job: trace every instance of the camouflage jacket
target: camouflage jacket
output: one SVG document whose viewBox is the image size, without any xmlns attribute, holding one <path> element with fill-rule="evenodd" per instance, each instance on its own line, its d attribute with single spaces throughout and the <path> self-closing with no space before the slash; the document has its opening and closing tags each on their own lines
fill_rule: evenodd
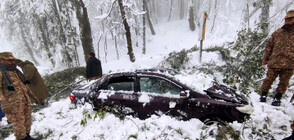
<svg viewBox="0 0 294 140">
<path fill-rule="evenodd" d="M 267 62 L 268 67 L 271 68 L 293 69 L 294 69 L 294 25 L 292 25 L 288 30 L 280 28 L 275 31 L 271 36 L 269 40 L 265 49 L 263 61 Z"/>
<path fill-rule="evenodd" d="M 12 102 L 16 100 L 20 100 L 26 96 L 27 97 L 29 96 L 29 92 L 31 92 L 29 88 L 25 85 L 23 83 L 20 79 L 15 71 L 7 71 L 8 75 L 9 75 L 12 82 L 14 86 L 15 90 L 16 91 L 11 91 L 7 89 L 7 85 L 6 81 L 3 76 L 1 72 L 0 73 L 0 102 L 4 102 L 2 101 L 8 102 Z"/>
</svg>

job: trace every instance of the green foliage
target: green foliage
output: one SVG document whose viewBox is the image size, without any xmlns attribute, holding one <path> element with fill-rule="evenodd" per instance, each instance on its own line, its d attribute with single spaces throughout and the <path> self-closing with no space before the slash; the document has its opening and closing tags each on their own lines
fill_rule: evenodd
<svg viewBox="0 0 294 140">
<path fill-rule="evenodd" d="M 222 73 L 224 77 L 223 82 L 229 85 L 233 85 L 233 88 L 237 88 L 235 83 L 239 83 L 239 90 L 244 93 L 249 93 L 249 87 L 253 87 L 258 90 L 260 83 L 260 79 L 264 76 L 265 72 L 265 67 L 261 66 L 263 57 L 264 49 L 267 42 L 267 34 L 258 32 L 258 28 L 252 31 L 251 29 L 245 30 L 245 29 L 238 32 L 238 37 L 236 41 L 220 47 L 217 46 L 206 49 L 205 51 L 212 52 L 219 52 L 223 61 L 225 62 L 225 65 L 218 65 L 214 62 L 207 63 L 198 68 L 197 69 L 204 73 L 213 75 L 217 71 Z"/>
<path fill-rule="evenodd" d="M 128 139 L 134 138 L 132 139 L 138 139 L 138 134 L 133 134 L 129 136 Z"/>
<path fill-rule="evenodd" d="M 188 56 L 189 53 L 199 50 L 196 45 L 189 50 L 186 50 L 184 49 L 179 52 L 174 52 L 176 51 L 169 53 L 169 54 L 167 58 L 162 62 L 161 62 L 160 66 L 162 67 L 169 68 L 176 70 L 185 69 L 185 64 L 191 59 Z"/>
<path fill-rule="evenodd" d="M 241 138 L 241 132 L 237 130 L 233 130 L 235 129 L 231 126 L 229 125 L 219 125 L 213 124 L 215 125 L 204 126 L 202 129 L 205 131 L 202 131 L 200 135 L 200 139 L 207 139 L 209 137 L 215 138 L 217 140 L 229 140 L 227 139 L 234 140 L 240 140 Z"/>
<path fill-rule="evenodd" d="M 230 139 L 235 140 L 239 140 L 240 138 L 240 133 L 241 135 L 240 131 L 238 131 L 234 130 L 234 128 L 228 125 L 226 126 L 218 126 L 218 132 L 216 136 L 216 139 L 222 140 L 226 138 L 226 140 L 228 135 L 230 138 Z"/>
<path fill-rule="evenodd" d="M 72 68 L 69 68 L 62 71 L 56 72 L 52 74 L 44 76 L 44 81 L 48 89 L 51 94 L 59 94 L 54 96 L 57 101 L 60 98 L 67 97 L 70 92 L 75 88 L 78 86 L 78 82 L 75 81 L 77 77 L 81 76 L 85 76 L 85 71 L 86 71 L 85 67 L 76 67 Z"/>
<path fill-rule="evenodd" d="M 121 106 L 113 106 L 110 110 L 110 112 L 120 119 L 120 120 L 124 120 L 126 116 L 127 115 L 123 113 L 123 108 L 125 107 Z"/>
<path fill-rule="evenodd" d="M 11 134 L 13 133 L 13 131 L 12 126 L 11 126 L 4 128 L 2 127 L 0 130 L 0 140 L 1 140 L 7 137 Z"/>
<path fill-rule="evenodd" d="M 259 128 L 252 127 L 251 131 L 252 131 L 250 135 L 249 136 L 253 138 L 254 137 L 262 137 L 266 139 L 274 139 L 274 135 L 273 137 L 272 132 L 269 128 L 267 124 L 264 124 L 263 128 L 257 129 Z"/>
<path fill-rule="evenodd" d="M 224 61 L 228 61 L 232 59 L 232 57 L 230 55 L 230 50 L 226 48 L 223 47 L 225 46 L 217 46 L 213 47 L 203 50 L 209 52 L 213 52 L 218 51 L 221 55 L 222 60 Z"/>
<path fill-rule="evenodd" d="M 263 57 L 263 54 L 266 43 L 266 39 L 267 35 L 263 33 L 259 33 L 257 30 L 251 31 L 250 28 L 247 32 L 247 30 L 243 30 L 239 31 L 238 35 L 238 39 L 230 46 L 236 54 L 236 56 L 229 59 L 229 61 L 226 61 L 226 67 L 221 71 L 224 73 L 224 77 L 223 82 L 228 84 L 232 84 L 235 82 L 239 82 L 240 84 L 240 89 L 243 93 L 247 93 L 249 91 L 248 87 L 255 87 L 260 84 L 257 83 L 258 79 L 262 78 L 265 73 L 265 68 L 261 65 Z"/>
<path fill-rule="evenodd" d="M 36 137 L 38 139 L 49 139 L 49 136 L 53 134 L 53 130 L 49 129 L 48 128 L 47 133 L 44 134 L 37 132 L 34 133 L 34 137 Z"/>
<path fill-rule="evenodd" d="M 180 70 L 183 66 L 185 64 L 189 61 L 188 54 L 187 56 L 187 51 L 185 50 L 183 50 L 179 52 L 174 52 L 170 53 L 167 59 L 166 58 L 166 62 L 170 65 L 171 69 L 173 69 Z"/>
<path fill-rule="evenodd" d="M 179 128 L 175 130 L 179 135 L 183 136 L 183 130 L 180 128 Z"/>
<path fill-rule="evenodd" d="M 80 123 L 81 126 L 82 124 L 83 128 L 87 123 L 89 118 L 90 119 L 96 120 L 97 118 L 101 119 L 105 119 L 104 118 L 107 112 L 108 109 L 109 111 L 109 106 L 105 106 L 103 107 L 98 110 L 97 111 L 94 115 L 92 119 L 92 117 L 88 110 L 83 110 L 82 115 L 83 113 L 83 118 Z"/>
<path fill-rule="evenodd" d="M 73 140 L 77 140 L 78 138 L 78 136 L 76 135 L 74 135 L 70 138 Z"/>
<path fill-rule="evenodd" d="M 97 115 L 100 119 L 104 119 L 104 118 L 107 112 L 105 111 L 109 109 L 109 107 L 108 106 L 104 106 L 104 107 L 99 109 L 97 112 L 96 114 L 95 112 L 94 121 L 97 117 Z"/>
<path fill-rule="evenodd" d="M 82 115 L 83 113 L 83 118 L 80 123 L 81 126 L 82 124 L 83 128 L 87 123 L 87 119 L 91 119 L 91 116 L 87 110 L 83 110 Z"/>
</svg>

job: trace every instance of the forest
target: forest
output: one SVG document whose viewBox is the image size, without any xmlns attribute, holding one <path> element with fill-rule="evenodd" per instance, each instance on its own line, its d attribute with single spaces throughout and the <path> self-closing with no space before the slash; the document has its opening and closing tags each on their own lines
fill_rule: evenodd
<svg viewBox="0 0 294 140">
<path fill-rule="evenodd" d="M 46 83 L 54 97 L 63 96 L 58 99 L 50 99 L 50 105 L 42 110 L 38 110 L 32 115 L 37 119 L 33 121 L 32 133 L 39 138 L 48 139 L 77 139 L 81 137 L 85 139 L 157 139 L 207 139 L 278 139 L 283 138 L 289 134 L 288 124 L 294 114 L 293 105 L 287 102 L 294 90 L 292 77 L 287 94 L 282 98 L 282 108 L 276 108 L 259 102 L 259 89 L 267 68 L 261 65 L 265 45 L 273 32 L 282 26 L 286 11 L 294 8 L 294 0 L 181 0 L 28 0 L 0 0 L 0 30 L 1 50 L 10 51 L 18 58 L 30 60 L 37 66 L 44 77 Z M 183 79 L 201 88 L 206 87 L 208 82 L 215 81 L 226 84 L 250 98 L 256 110 L 251 117 L 251 121 L 244 123 L 230 123 L 228 128 L 212 126 L 206 126 L 195 119 L 183 122 L 166 116 L 150 119 L 143 121 L 136 118 L 128 118 L 124 120 L 120 120 L 112 114 L 104 114 L 105 119 L 92 120 L 86 117 L 97 115 L 89 106 L 81 107 L 75 110 L 69 109 L 70 100 L 63 99 L 79 84 L 86 84 L 86 80 L 82 78 L 89 52 L 94 52 L 101 61 L 103 66 L 103 74 L 124 70 L 133 70 L 139 68 L 166 68 L 176 70 L 185 73 Z M 14 139 L 10 130 L 5 136 L 9 139 Z M 87 120 L 88 124 L 79 125 L 81 120 Z M 94 127 L 100 132 L 86 131 Z M 161 130 L 161 133 L 155 133 L 148 130 Z M 120 137 L 115 137 L 111 132 L 117 132 Z M 210 135 L 214 130 L 218 130 L 217 134 Z M 205 35 L 202 35 L 203 27 L 205 27 Z M 206 18 L 206 27 L 204 23 L 204 14 Z M 53 124 L 48 124 L 49 120 Z"/>
<path fill-rule="evenodd" d="M 208 15 L 209 28 L 207 28 L 207 32 L 215 33 L 219 28 L 217 25 L 221 24 L 219 20 L 232 20 L 228 17 L 236 11 L 241 11 L 239 29 L 247 29 L 258 26 L 262 27 L 262 32 L 268 33 L 274 25 L 269 24 L 275 17 L 279 16 L 288 9 L 288 7 L 294 3 L 291 1 L 284 2 L 283 7 L 277 7 L 272 15 L 270 9 L 273 5 L 273 0 L 250 0 L 236 1 L 228 0 L 224 1 L 218 0 L 134 0 L 102 0 L 98 1 L 92 0 L 87 1 L 79 0 L 65 0 L 61 1 L 55 0 L 34 0 L 30 1 L 20 0 L 4 0 L 0 2 L 1 9 L 0 20 L 0 25 L 3 35 L 1 36 L 2 40 L 9 40 L 13 47 L 26 53 L 33 62 L 38 65 L 43 60 L 49 60 L 52 68 L 63 66 L 67 67 L 84 65 L 85 54 L 94 51 L 103 62 L 115 59 L 119 59 L 127 54 L 133 63 L 136 59 L 136 53 L 146 54 L 147 44 L 146 37 L 156 35 L 156 30 L 155 26 L 163 22 L 169 22 L 177 20 L 184 20 L 188 23 L 185 26 L 189 27 L 192 32 L 199 32 L 203 13 L 205 11 Z M 257 15 L 259 17 L 259 21 L 254 20 Z M 134 48 L 140 51 L 133 52 Z M 23 53 L 18 55 L 24 55 Z"/>
</svg>

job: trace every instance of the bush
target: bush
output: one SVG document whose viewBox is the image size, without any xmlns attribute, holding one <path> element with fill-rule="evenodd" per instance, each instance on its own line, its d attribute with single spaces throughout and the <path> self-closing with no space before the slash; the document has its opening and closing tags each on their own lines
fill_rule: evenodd
<svg viewBox="0 0 294 140">
<path fill-rule="evenodd" d="M 167 58 L 163 61 L 160 63 L 160 67 L 165 68 L 167 68 L 177 70 L 185 69 L 185 64 L 191 59 L 188 56 L 189 53 L 193 52 L 198 50 L 197 46 L 195 46 L 190 49 L 191 50 L 186 50 L 184 49 L 179 52 L 174 52 L 176 51 L 169 53 L 169 54 Z"/>
<path fill-rule="evenodd" d="M 80 82 L 75 80 L 79 77 L 82 77 L 82 80 L 84 80 L 85 72 L 86 71 L 85 67 L 75 67 L 73 68 L 69 68 L 59 72 L 56 72 L 52 74 L 44 76 L 44 81 L 51 95 L 55 95 L 53 97 L 57 100 L 60 98 L 67 96 L 72 90 L 78 86 L 79 83 Z"/>
<path fill-rule="evenodd" d="M 228 60 L 230 61 L 226 61 L 226 67 L 224 67 L 223 71 L 224 77 L 223 82 L 229 84 L 233 84 L 237 80 L 240 84 L 240 90 L 244 93 L 248 92 L 249 91 L 248 87 L 253 87 L 258 88 L 257 86 L 259 85 L 258 80 L 262 78 L 265 73 L 265 69 L 266 68 L 262 67 L 262 62 L 264 50 L 267 40 L 267 35 L 263 33 L 260 33 L 256 30 L 252 31 L 249 29 L 248 31 L 244 30 L 239 31 L 238 35 L 238 39 L 233 43 L 230 46 L 234 52 L 235 50 L 236 56 L 232 57 L 233 58 Z M 237 75 L 238 79 L 236 79 Z"/>
</svg>

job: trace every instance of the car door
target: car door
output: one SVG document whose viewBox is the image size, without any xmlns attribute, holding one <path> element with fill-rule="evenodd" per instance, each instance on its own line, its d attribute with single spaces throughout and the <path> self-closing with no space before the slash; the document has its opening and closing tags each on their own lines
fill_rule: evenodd
<svg viewBox="0 0 294 140">
<path fill-rule="evenodd" d="M 180 95 L 181 92 L 184 92 L 182 88 L 174 83 L 168 79 L 156 76 L 150 76 L 144 75 L 146 76 L 142 76 L 138 77 L 139 85 L 140 89 L 138 102 L 140 103 L 139 106 L 139 113 L 140 117 L 145 116 L 147 117 L 153 114 L 157 114 L 160 115 L 164 114 L 179 117 L 184 120 L 187 116 L 188 117 L 186 112 L 182 109 L 187 107 L 187 100 L 181 98 Z"/>
<path fill-rule="evenodd" d="M 101 107 L 106 106 L 119 108 L 123 113 L 127 114 L 131 114 L 137 112 L 138 112 L 138 95 L 134 93 L 135 86 L 134 82 L 135 77 L 133 75 L 129 76 L 122 75 L 118 75 L 110 78 L 104 86 L 104 87 L 99 90 L 99 95 L 96 99 L 98 103 L 99 101 L 101 105 Z"/>
</svg>

